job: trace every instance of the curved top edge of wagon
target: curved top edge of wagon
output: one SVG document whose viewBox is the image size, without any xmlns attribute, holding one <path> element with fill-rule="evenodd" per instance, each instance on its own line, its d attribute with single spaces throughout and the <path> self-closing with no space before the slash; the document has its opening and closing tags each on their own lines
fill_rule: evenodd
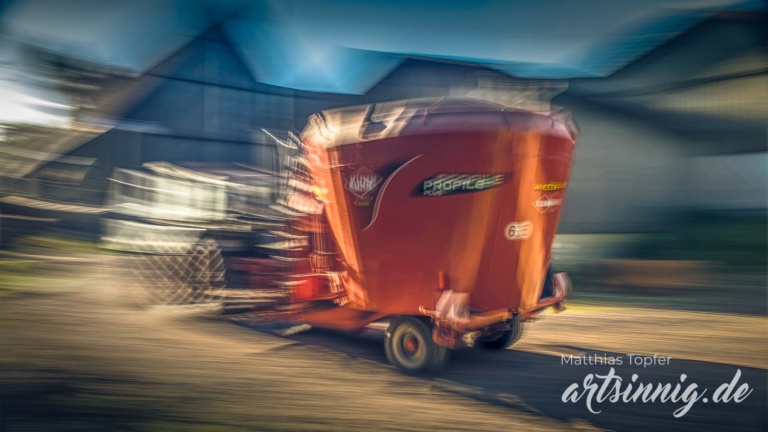
<svg viewBox="0 0 768 432">
<path fill-rule="evenodd" d="M 567 138 L 575 143 L 578 135 L 578 128 L 566 109 L 554 106 L 546 110 L 533 111 L 483 100 L 464 97 L 445 97 L 441 98 L 423 98 L 392 101 L 324 110 L 311 116 L 304 134 L 313 129 L 316 134 L 313 138 L 320 140 L 325 147 L 332 147 L 410 135 L 496 131 L 503 129 L 534 132 Z"/>
</svg>

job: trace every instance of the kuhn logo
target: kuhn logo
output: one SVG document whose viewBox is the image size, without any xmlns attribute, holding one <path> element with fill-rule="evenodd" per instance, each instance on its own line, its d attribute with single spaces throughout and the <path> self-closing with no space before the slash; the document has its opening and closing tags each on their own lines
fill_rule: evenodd
<svg viewBox="0 0 768 432">
<path fill-rule="evenodd" d="M 439 174 L 423 181 L 421 193 L 424 196 L 440 196 L 452 194 L 478 192 L 499 186 L 503 184 L 505 180 L 505 174 Z"/>
<path fill-rule="evenodd" d="M 553 209 L 558 206 L 562 204 L 562 199 L 556 198 L 551 198 L 545 195 L 538 200 L 533 202 L 534 207 L 541 213 L 545 213 Z"/>
<path fill-rule="evenodd" d="M 383 178 L 371 170 L 366 167 L 361 167 L 350 176 L 346 184 L 346 189 L 359 198 L 363 198 L 379 186 Z"/>
</svg>

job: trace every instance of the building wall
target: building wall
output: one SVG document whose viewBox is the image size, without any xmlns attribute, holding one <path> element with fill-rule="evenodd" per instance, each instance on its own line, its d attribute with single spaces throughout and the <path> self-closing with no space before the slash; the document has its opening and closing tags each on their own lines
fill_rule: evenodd
<svg viewBox="0 0 768 432">
<path fill-rule="evenodd" d="M 103 171 L 106 175 L 116 167 L 136 167 L 147 161 L 170 161 L 243 162 L 270 169 L 275 167 L 275 145 L 258 132 L 263 128 L 274 131 L 287 131 L 293 129 L 295 92 L 258 83 L 222 34 L 215 30 L 201 37 L 151 70 L 139 79 L 152 89 L 134 105 L 125 107 L 114 128 L 73 152 L 78 155 L 98 157 Z"/>
<path fill-rule="evenodd" d="M 696 208 L 712 210 L 762 210 L 768 208 L 768 153 L 755 153 L 751 154 L 724 155 L 688 158 L 686 168 L 690 174 L 690 204 Z"/>
<path fill-rule="evenodd" d="M 669 222 L 686 209 L 688 203 L 686 181 L 686 161 L 681 150 L 683 137 L 654 128 L 652 124 L 564 95 L 555 99 L 555 103 L 570 109 L 580 129 L 580 136 L 567 198 L 560 226 L 560 233 L 602 233 L 656 231 L 670 226 Z"/>
</svg>

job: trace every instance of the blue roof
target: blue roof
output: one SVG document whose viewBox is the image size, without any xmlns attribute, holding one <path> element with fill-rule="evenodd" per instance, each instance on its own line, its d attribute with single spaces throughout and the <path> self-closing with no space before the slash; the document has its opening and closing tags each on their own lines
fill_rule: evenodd
<svg viewBox="0 0 768 432">
<path fill-rule="evenodd" d="M 479 63 L 519 77 L 560 79 L 606 76 L 719 11 L 727 9 L 766 9 L 760 0 L 647 0 L 643 1 L 595 0 L 576 2 L 568 0 L 534 1 L 489 0 L 469 2 L 442 0 L 392 0 L 387 2 L 358 0 L 259 0 L 188 0 L 184 1 L 134 0 L 130 2 L 17 0 L 4 7 L 1 25 L 5 38 L 27 41 L 70 56 L 144 72 L 212 25 L 215 20 L 223 20 L 223 29 L 257 80 L 265 83 L 304 90 L 340 93 L 364 93 L 400 64 L 405 57 L 413 55 Z"/>
</svg>

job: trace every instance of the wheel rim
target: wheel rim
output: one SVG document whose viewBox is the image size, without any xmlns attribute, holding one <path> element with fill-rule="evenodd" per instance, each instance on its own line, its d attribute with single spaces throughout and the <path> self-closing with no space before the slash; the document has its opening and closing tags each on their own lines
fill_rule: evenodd
<svg viewBox="0 0 768 432">
<path fill-rule="evenodd" d="M 405 351 L 408 355 L 412 356 L 418 352 L 420 344 L 418 338 L 411 334 L 407 334 L 404 338 L 403 345 Z"/>
<path fill-rule="evenodd" d="M 394 336 L 395 340 L 394 348 L 394 353 L 399 363 L 405 367 L 411 369 L 416 369 L 426 362 L 427 352 L 427 345 L 423 339 L 422 335 L 416 330 L 412 328 L 401 328 L 396 331 Z"/>
</svg>

